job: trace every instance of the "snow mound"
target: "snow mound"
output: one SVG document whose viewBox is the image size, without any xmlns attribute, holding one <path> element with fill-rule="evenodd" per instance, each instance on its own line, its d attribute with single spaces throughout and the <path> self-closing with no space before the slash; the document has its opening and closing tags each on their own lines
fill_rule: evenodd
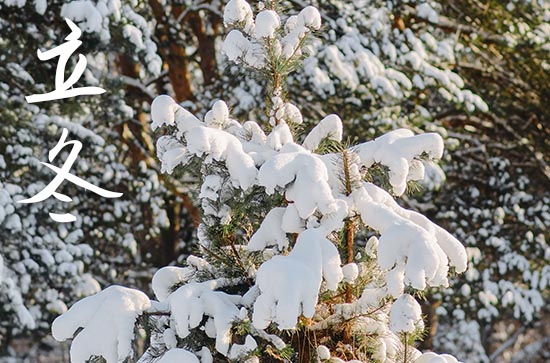
<svg viewBox="0 0 550 363">
<path fill-rule="evenodd" d="M 183 268 L 171 266 L 167 266 L 158 270 L 154 275 L 152 279 L 152 288 L 156 298 L 160 301 L 165 301 L 173 291 L 173 287 L 185 283 L 195 273 L 195 269 L 188 267 L 183 267 Z"/>
<path fill-rule="evenodd" d="M 286 187 L 285 197 L 289 201 L 293 201 L 300 217 L 305 219 L 310 216 L 317 210 L 324 214 L 329 214 L 336 211 L 337 207 L 328 183 L 328 173 L 325 165 L 319 158 L 312 154 L 305 152 L 288 152 L 275 155 L 262 165 L 258 174 L 258 181 L 259 185 L 264 186 L 268 194 L 274 193 L 276 187 Z M 316 193 L 310 193 L 312 184 L 316 186 Z"/>
<path fill-rule="evenodd" d="M 448 286 L 447 276 L 449 263 L 456 267 L 457 272 L 463 272 L 466 268 L 467 258 L 465 249 L 454 237 L 418 213 L 401 208 L 387 192 L 371 183 L 364 183 L 362 188 L 353 193 L 356 208 L 359 212 L 364 223 L 381 233 L 378 245 L 377 259 L 381 268 L 390 270 L 387 279 L 390 294 L 397 296 L 402 294 L 404 285 L 410 285 L 417 289 L 425 289 L 427 284 L 431 286 Z"/>
<path fill-rule="evenodd" d="M 390 312 L 390 328 L 393 332 L 400 333 L 410 333 L 418 329 L 423 329 L 424 325 L 422 318 L 422 312 L 419 304 L 410 294 L 404 294 L 397 299 L 392 305 Z"/>
<path fill-rule="evenodd" d="M 196 355 L 187 350 L 178 348 L 174 348 L 166 352 L 157 362 L 160 363 L 200 363 L 200 362 Z"/>
<path fill-rule="evenodd" d="M 307 149 L 311 151 L 315 151 L 323 139 L 327 139 L 332 140 L 339 142 L 342 140 L 343 133 L 343 129 L 341 119 L 336 115 L 329 115 L 319 122 L 310 132 L 306 137 L 304 141 L 303 146 Z"/>
<path fill-rule="evenodd" d="M 334 244 L 316 229 L 308 229 L 300 234 L 292 251 L 286 256 L 276 256 L 262 264 L 258 270 L 256 283 L 261 293 L 255 301 L 252 321 L 254 326 L 259 329 L 265 329 L 271 321 L 277 323 L 280 329 L 291 329 L 295 327 L 299 316 L 303 314 L 306 318 L 311 318 L 314 313 L 323 277 L 329 290 L 335 290 L 338 284 L 343 278 L 339 253 Z"/>
<path fill-rule="evenodd" d="M 257 38 L 271 38 L 274 36 L 275 32 L 280 25 L 280 20 L 278 15 L 275 11 L 271 10 L 264 10 L 256 15 L 256 21 L 255 34 Z"/>
<path fill-rule="evenodd" d="M 134 339 L 134 325 L 138 316 L 151 306 L 149 298 L 140 291 L 119 286 L 111 286 L 96 294 L 85 298 L 73 305 L 67 312 L 56 318 L 52 325 L 52 335 L 56 340 L 61 341 L 72 338 L 79 328 L 83 328 L 73 340 L 71 345 L 70 354 L 72 363 L 85 363 L 93 356 L 101 356 L 109 363 L 115 363 L 123 361 L 133 354 L 132 343 Z"/>
<path fill-rule="evenodd" d="M 389 181 L 393 188 L 394 192 L 397 196 L 401 195 L 405 192 L 407 179 L 413 160 L 425 154 L 430 158 L 440 159 L 443 153 L 443 140 L 438 134 L 432 133 L 427 133 L 418 135 L 414 135 L 412 131 L 405 129 L 399 129 L 388 133 L 374 140 L 359 145 L 355 148 L 362 162 L 365 167 L 370 167 L 375 163 L 379 163 L 389 168 Z"/>
<path fill-rule="evenodd" d="M 250 29 L 253 25 L 253 15 L 252 10 L 248 2 L 244 0 L 231 0 L 225 6 L 223 15 L 224 23 L 227 26 L 236 25 L 234 24 L 242 23 L 246 29 Z"/>
<path fill-rule="evenodd" d="M 438 354 L 431 352 L 427 352 L 422 354 L 413 362 L 416 363 L 461 363 L 454 357 L 448 354 Z"/>
<path fill-rule="evenodd" d="M 239 315 L 239 310 L 236 305 L 241 300 L 240 296 L 229 295 L 223 292 L 213 291 L 208 283 L 190 283 L 180 287 L 169 296 L 168 300 L 178 336 L 185 338 L 190 334 L 190 330 L 199 326 L 204 316 L 208 316 L 208 321 L 206 325 L 212 328 L 207 330 L 207 335 L 215 339 L 216 350 L 220 353 L 227 356 L 231 342 L 231 332 L 232 322 L 238 319 Z"/>
</svg>

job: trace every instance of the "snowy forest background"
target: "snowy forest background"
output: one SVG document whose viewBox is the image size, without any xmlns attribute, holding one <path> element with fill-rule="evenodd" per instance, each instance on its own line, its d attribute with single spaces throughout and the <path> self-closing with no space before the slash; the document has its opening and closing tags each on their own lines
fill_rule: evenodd
<svg viewBox="0 0 550 363">
<path fill-rule="evenodd" d="M 132 322 L 132 355 L 121 355 L 122 327 L 103 324 L 91 341 L 120 349 L 113 361 L 200 362 L 196 357 L 162 359 L 164 352 L 176 347 L 196 352 L 201 361 L 268 362 L 344 361 L 453 363 L 449 358 L 407 356 L 407 345 L 423 351 L 450 353 L 462 362 L 550 362 L 550 231 L 550 3 L 542 0 L 377 1 L 285 1 L 250 2 L 251 12 L 239 1 L 232 0 L 229 12 L 224 1 L 158 0 L 96 0 L 54 1 L 0 0 L 0 362 L 69 362 L 69 342 L 60 343 L 51 338 L 52 321 L 85 296 L 104 296 L 114 284 L 136 289 L 115 292 L 136 305 Z M 289 193 L 318 197 L 324 184 L 313 178 L 295 193 L 273 173 L 261 180 L 261 174 L 271 166 L 263 159 L 258 185 L 247 184 L 246 173 L 229 165 L 229 145 L 221 158 L 205 161 L 218 145 L 198 145 L 181 121 L 202 123 L 194 129 L 214 128 L 220 135 L 242 133 L 237 149 L 256 141 L 273 154 L 342 155 L 343 161 L 369 168 L 355 180 L 345 172 L 346 196 L 353 195 L 354 183 L 376 185 L 395 196 L 401 208 L 386 200 L 382 204 L 408 219 L 414 209 L 448 231 L 466 247 L 467 269 L 462 275 L 451 269 L 449 284 L 431 283 L 402 287 L 392 294 L 377 248 L 376 229 L 365 216 L 345 218 L 334 228 L 319 201 L 317 214 L 296 216 L 297 225 L 260 229 L 272 208 L 288 209 Z M 254 280 L 255 268 L 275 254 L 286 255 L 312 225 L 330 230 L 330 241 L 352 239 L 352 250 L 340 250 L 343 268 L 332 278 L 326 267 L 316 314 L 367 299 L 363 289 L 388 289 L 380 304 L 378 327 L 364 321 L 361 343 L 345 319 L 312 343 L 309 321 L 302 316 L 294 333 L 282 333 L 285 319 L 272 312 L 278 326 L 261 329 L 247 320 L 246 284 Z M 56 223 L 47 214 L 61 208 L 55 199 L 29 205 L 16 204 L 44 187 L 53 175 L 41 165 L 65 128 L 84 145 L 72 172 L 93 184 L 124 193 L 122 199 L 104 199 L 66 182 L 62 190 L 74 201 L 61 207 L 77 216 L 76 223 Z M 83 31 L 79 50 L 89 62 L 80 84 L 104 87 L 106 94 L 33 104 L 26 103 L 24 96 L 51 90 L 57 62 L 39 62 L 35 51 L 60 45 L 69 32 L 64 17 L 73 20 Z M 431 138 L 406 166 L 406 184 L 397 185 L 383 156 L 366 165 L 358 145 L 400 128 Z M 146 308 L 153 297 L 160 301 L 178 293 L 204 306 L 233 306 L 232 296 L 244 296 L 232 318 L 230 349 L 221 345 L 219 321 L 207 308 L 200 316 L 210 343 L 201 335 L 182 331 L 177 311 Z M 414 328 L 380 332 L 396 302 L 408 304 L 416 317 L 415 301 L 421 306 L 423 323 L 415 322 Z M 207 274 L 240 282 L 221 286 L 228 296 L 176 289 L 187 281 L 202 287 Z M 446 151 L 438 162 L 437 147 L 440 135 Z M 392 354 L 388 338 L 405 349 Z M 296 41 L 291 50 L 273 44 L 280 39 L 283 46 Z M 314 161 L 308 160 L 296 168 L 307 170 Z M 240 164 L 249 159 L 232 150 Z M 118 318 L 115 309 L 103 322 Z M 402 130 L 397 138 L 412 136 Z M 179 270 L 159 268 L 178 265 Z M 211 335 L 207 326 L 217 324 Z"/>
</svg>

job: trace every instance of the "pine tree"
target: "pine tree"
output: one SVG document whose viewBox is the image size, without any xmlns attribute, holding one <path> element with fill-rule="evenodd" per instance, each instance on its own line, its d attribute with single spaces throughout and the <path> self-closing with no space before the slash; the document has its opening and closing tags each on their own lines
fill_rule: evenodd
<svg viewBox="0 0 550 363">
<path fill-rule="evenodd" d="M 455 238 L 420 214 L 400 207 L 393 198 L 403 194 L 410 182 L 424 177 L 423 160 L 441 158 L 444 141 L 435 133 L 416 135 L 402 128 L 371 141 L 351 146 L 343 141 L 343 125 L 338 115 L 328 115 L 306 134 L 300 130 L 303 118 L 297 106 L 287 101 L 286 79 L 300 62 L 308 37 L 322 26 L 318 9 L 308 6 L 295 15 L 282 18 L 276 2 L 267 3 L 256 15 L 245 0 L 231 0 L 224 9 L 224 23 L 233 28 L 222 46 L 229 59 L 266 77 L 269 87 L 266 113 L 258 122 L 233 120 L 226 102 L 216 101 L 201 121 L 167 95 L 158 96 L 152 103 L 152 127 L 167 131 L 157 141 L 158 155 L 166 172 L 182 167 L 199 174 L 201 182 L 199 198 L 202 212 L 196 254 L 188 256 L 185 267 L 165 266 L 153 276 L 152 285 L 156 300 L 150 300 L 143 292 L 114 285 L 73 305 L 68 312 L 56 319 L 51 330 L 57 340 L 72 338 L 71 361 L 75 363 L 99 356 L 109 362 L 129 360 L 166 362 L 231 362 L 309 361 L 354 362 L 362 361 L 401 362 L 458 361 L 451 356 L 420 352 L 413 346 L 424 330 L 419 301 L 426 287 L 447 286 L 450 267 L 461 273 L 466 269 L 466 251 Z M 148 335 L 148 348 L 141 354 L 131 347 L 141 326 Z"/>
</svg>

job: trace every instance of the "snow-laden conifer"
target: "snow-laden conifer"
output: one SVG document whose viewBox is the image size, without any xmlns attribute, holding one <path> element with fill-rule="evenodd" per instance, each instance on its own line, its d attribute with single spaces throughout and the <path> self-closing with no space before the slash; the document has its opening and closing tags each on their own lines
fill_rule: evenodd
<svg viewBox="0 0 550 363">
<path fill-rule="evenodd" d="M 242 123 L 232 118 L 229 107 L 222 101 L 216 101 L 202 119 L 195 116 L 165 94 L 156 98 L 151 107 L 153 127 L 166 133 L 157 140 L 158 155 L 166 171 L 185 167 L 199 176 L 202 182 L 199 196 L 202 212 L 197 253 L 187 258 L 186 266 L 161 268 L 152 279 L 156 300 L 149 300 L 135 290 L 113 287 L 80 301 L 54 322 L 53 334 L 63 340 L 79 327 L 85 328 L 76 337 L 70 350 L 73 363 L 100 355 L 110 363 L 134 357 L 137 351 L 127 349 L 135 338 L 134 324 L 146 327 L 150 335 L 148 348 L 137 360 L 208 362 L 216 361 L 265 362 L 276 360 L 295 362 L 323 361 L 340 362 L 457 362 L 452 356 L 419 353 L 412 344 L 421 335 L 423 326 L 418 298 L 427 287 L 448 286 L 447 276 L 451 268 L 460 273 L 466 269 L 466 251 L 456 239 L 422 215 L 399 206 L 393 197 L 403 194 L 408 182 L 424 178 L 423 160 L 441 158 L 443 147 L 441 136 L 431 133 L 416 135 L 407 130 L 398 129 L 379 138 L 352 146 L 343 141 L 345 131 L 338 115 L 327 115 L 308 134 L 296 131 L 303 118 L 297 107 L 288 101 L 285 92 L 286 78 L 300 61 L 308 35 L 320 29 L 320 13 L 311 6 L 286 19 L 273 2 L 255 16 L 245 1 L 231 1 L 226 9 L 225 24 L 234 27 L 222 45 L 229 58 L 246 67 L 260 72 L 269 80 L 268 110 L 263 118 Z M 103 332 L 102 322 L 108 321 L 116 339 L 92 339 Z"/>
</svg>

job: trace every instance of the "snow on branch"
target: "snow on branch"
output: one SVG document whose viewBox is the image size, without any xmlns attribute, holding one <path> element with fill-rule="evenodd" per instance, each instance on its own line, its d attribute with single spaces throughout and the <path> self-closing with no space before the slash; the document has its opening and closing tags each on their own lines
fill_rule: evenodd
<svg viewBox="0 0 550 363">
<path fill-rule="evenodd" d="M 292 251 L 286 256 L 276 256 L 261 265 L 257 273 L 256 283 L 260 290 L 260 294 L 255 302 L 252 321 L 254 326 L 259 329 L 265 329 L 272 320 L 282 329 L 291 329 L 296 326 L 298 317 L 303 314 L 307 318 L 313 317 L 323 277 L 329 290 L 335 290 L 343 277 L 339 253 L 333 243 L 326 239 L 322 233 L 315 229 L 308 229 L 300 234 Z"/>
<path fill-rule="evenodd" d="M 363 165 L 368 168 L 375 163 L 379 163 L 389 168 L 389 181 L 393 188 L 394 192 L 397 196 L 401 195 L 405 192 L 409 174 L 413 161 L 424 154 L 431 158 L 437 159 L 441 158 L 443 151 L 443 141 L 441 137 L 434 133 L 429 133 L 418 135 L 414 135 L 412 131 L 405 129 L 399 129 L 390 132 L 374 140 L 359 145 L 354 148 L 359 156 Z M 425 176 L 421 174 L 420 179 Z"/>
<path fill-rule="evenodd" d="M 305 151 L 295 152 L 282 152 L 272 157 L 261 166 L 258 176 L 259 185 L 264 186 L 269 194 L 274 193 L 276 187 L 286 188 L 285 198 L 289 201 L 295 202 L 296 208 L 300 217 L 305 219 L 312 215 L 317 209 L 324 214 L 328 214 L 337 210 L 337 206 L 328 183 L 328 172 L 324 163 L 316 156 Z M 316 193 L 310 193 L 309 191 L 312 185 L 316 185 Z"/>
<path fill-rule="evenodd" d="M 392 197 L 384 190 L 370 183 L 365 183 L 362 188 L 353 193 L 355 207 L 359 212 L 364 223 L 382 234 L 378 244 L 377 260 L 381 268 L 389 271 L 387 278 L 389 293 L 396 297 L 401 295 L 405 286 L 410 285 L 415 288 L 421 290 L 425 289 L 427 284 L 431 286 L 448 286 L 447 278 L 449 263 L 454 266 L 458 272 L 462 272 L 466 269 L 467 257 L 464 247 L 451 235 L 418 213 L 406 210 L 398 205 Z"/>
<path fill-rule="evenodd" d="M 215 338 L 217 351 L 224 355 L 228 354 L 229 349 L 231 342 L 231 331 L 232 323 L 239 318 L 239 310 L 236 305 L 241 302 L 241 296 L 229 295 L 223 292 L 217 291 L 212 291 L 210 284 L 206 283 L 189 283 L 180 287 L 169 296 L 168 300 L 178 336 L 185 338 L 190 334 L 190 330 L 199 326 L 204 316 L 208 316 L 208 320 L 205 326 L 207 335 L 212 338 Z"/>
<path fill-rule="evenodd" d="M 82 329 L 72 341 L 70 353 L 72 363 L 85 363 L 91 358 L 97 356 L 103 357 L 107 363 L 115 363 L 123 361 L 133 354 L 132 343 L 134 339 L 134 326 L 138 317 L 152 305 L 149 298 L 140 291 L 119 286 L 111 286 L 94 295 L 85 298 L 76 303 L 66 312 L 54 321 L 52 327 L 52 334 L 56 340 L 63 341 L 71 338 L 81 327 Z"/>
<path fill-rule="evenodd" d="M 153 124 L 153 129 L 166 125 L 177 127 L 176 136 L 182 138 L 186 145 L 182 146 L 172 139 L 161 139 L 160 150 L 163 156 L 163 168 L 170 171 L 176 165 L 187 160 L 188 156 L 194 155 L 200 157 L 204 156 L 204 163 L 210 163 L 214 161 L 224 161 L 235 185 L 245 190 L 254 184 L 257 172 L 254 162 L 251 156 L 244 152 L 242 144 L 236 137 L 220 128 L 228 122 L 228 109 L 223 101 L 216 102 L 211 110 L 206 114 L 204 123 L 180 106 L 169 96 L 164 95 L 156 98 L 153 102 L 151 108 Z"/>
<path fill-rule="evenodd" d="M 187 350 L 178 348 L 173 348 L 165 353 L 157 362 L 160 363 L 200 363 L 200 362 L 196 355 Z"/>
</svg>

